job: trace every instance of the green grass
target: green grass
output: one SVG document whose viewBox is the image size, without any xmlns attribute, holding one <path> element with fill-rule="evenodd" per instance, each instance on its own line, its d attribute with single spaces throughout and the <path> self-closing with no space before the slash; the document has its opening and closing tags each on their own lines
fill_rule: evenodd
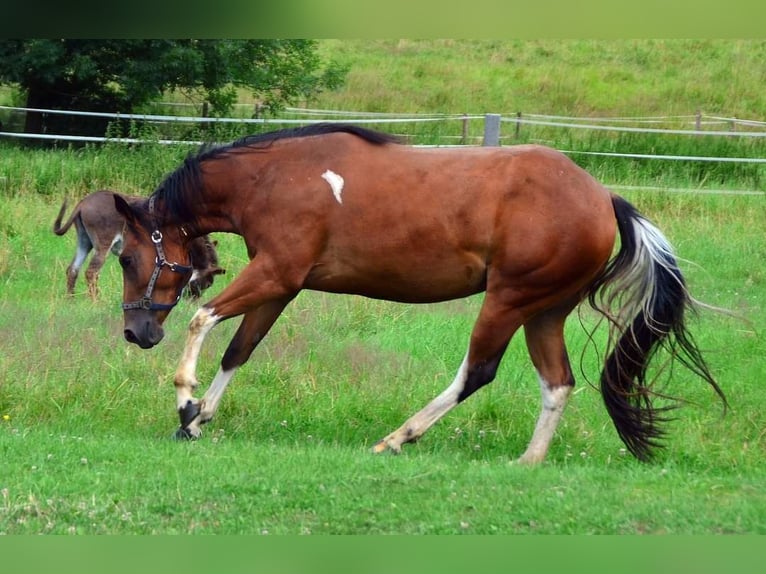
<svg viewBox="0 0 766 574">
<path fill-rule="evenodd" d="M 400 456 L 372 456 L 370 447 L 447 386 L 461 359 L 481 297 L 437 305 L 413 306 L 307 292 L 294 301 L 252 358 L 237 374 L 216 417 L 197 444 L 178 443 L 169 439 L 175 427 L 173 375 L 194 305 L 184 300 L 168 319 L 166 340 L 150 352 L 124 343 L 119 308 L 121 276 L 113 257 L 103 269 L 100 300 L 91 303 L 82 283 L 75 298 L 65 296 L 64 270 L 73 252 L 73 237 L 56 238 L 49 230 L 61 197 L 32 194 L 7 199 L 3 205 L 3 239 L 8 259 L 0 275 L 0 417 L 0 533 L 173 533 L 766 533 L 766 500 L 762 487 L 765 439 L 763 342 L 760 327 L 764 321 L 763 237 L 766 206 L 761 197 L 724 197 L 635 192 L 628 197 L 665 230 L 683 256 L 699 265 L 684 265 L 695 295 L 707 302 L 729 308 L 751 319 L 752 325 L 705 311 L 692 327 L 733 407 L 725 417 L 711 390 L 686 372 L 677 368 L 668 390 L 689 400 L 670 427 L 667 447 L 653 464 L 640 464 L 625 453 L 593 387 L 599 370 L 594 352 L 585 353 L 579 384 L 543 467 L 530 469 L 509 464 L 526 447 L 539 409 L 539 391 L 520 336 L 512 342 L 496 381 L 455 410 Z M 228 321 L 213 330 L 202 351 L 199 380 L 209 382 L 236 323 Z M 215 293 L 246 263 L 238 238 L 221 234 L 220 250 L 229 274 L 212 288 Z M 576 365 L 588 341 L 575 316 L 566 329 L 571 354 Z"/>
<path fill-rule="evenodd" d="M 66 147 L 48 150 L 19 147 L 4 141 L 0 143 L 0 197 L 23 197 L 29 194 L 54 196 L 56 202 L 64 195 L 69 196 L 70 200 L 78 199 L 97 189 L 106 188 L 130 194 L 147 195 L 154 189 L 163 176 L 177 167 L 191 148 L 181 146 L 168 146 L 149 144 L 133 147 L 118 144 L 90 145 L 80 148 Z M 13 216 L 6 208 L 2 210 L 0 217 Z M 4 222 L 7 227 L 13 222 Z"/>
<path fill-rule="evenodd" d="M 690 470 L 688 464 L 670 462 L 662 466 L 642 466 L 630 460 L 577 460 L 534 469 L 516 467 L 499 460 L 480 460 L 458 451 L 437 454 L 414 451 L 399 457 L 374 457 L 357 446 L 309 444 L 286 445 L 267 439 L 251 445 L 240 439 L 177 444 L 136 437 L 94 437 L 32 431 L 2 438 L 3 451 L 23 450 L 25 455 L 12 457 L 8 468 L 24 485 L 23 490 L 12 484 L 1 503 L 6 533 L 27 532 L 96 534 L 122 532 L 141 533 L 366 534 L 389 533 L 414 534 L 616 533 L 683 534 L 763 532 L 764 497 L 761 476 L 739 469 Z"/>
</svg>

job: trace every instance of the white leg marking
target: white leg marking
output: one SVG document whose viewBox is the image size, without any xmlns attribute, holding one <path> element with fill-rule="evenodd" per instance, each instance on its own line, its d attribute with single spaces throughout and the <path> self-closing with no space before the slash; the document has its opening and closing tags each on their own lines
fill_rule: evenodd
<svg viewBox="0 0 766 574">
<path fill-rule="evenodd" d="M 219 369 L 206 393 L 201 401 L 202 405 L 200 416 L 201 421 L 206 421 L 211 420 L 217 409 L 219 402 L 225 391 L 237 368 L 227 370 Z"/>
<path fill-rule="evenodd" d="M 111 253 L 117 256 L 121 254 L 123 246 L 123 236 L 121 231 L 114 236 L 110 245 L 110 249 Z"/>
<path fill-rule="evenodd" d="M 212 313 L 209 309 L 202 307 L 195 314 L 190 323 L 186 342 L 180 363 L 176 371 L 175 380 L 177 395 L 177 405 L 179 409 L 185 406 L 188 401 L 192 399 L 192 391 L 197 386 L 196 375 L 196 367 L 202 343 L 207 334 L 220 318 Z"/>
<path fill-rule="evenodd" d="M 342 176 L 328 169 L 323 173 L 321 177 L 329 183 L 336 201 L 340 204 L 342 204 L 342 196 L 341 196 L 344 184 L 344 180 Z"/>
<path fill-rule="evenodd" d="M 452 383 L 424 408 L 409 419 L 395 431 L 380 441 L 374 448 L 374 452 L 382 452 L 387 448 L 399 453 L 402 444 L 415 440 L 421 436 L 443 416 L 458 404 L 458 398 L 466 383 L 468 368 L 468 354 L 466 354 Z"/>
<path fill-rule="evenodd" d="M 70 267 L 75 274 L 77 274 L 81 268 L 87 256 L 91 249 L 83 245 L 78 242 L 76 249 L 76 253 L 73 261 Z"/>
<path fill-rule="evenodd" d="M 416 436 L 421 436 L 424 432 L 434 424 L 450 410 L 458 404 L 458 397 L 464 388 L 467 377 L 467 373 L 468 355 L 466 354 L 452 383 L 423 409 L 413 417 L 410 420 L 415 428 L 422 429 Z"/>
<path fill-rule="evenodd" d="M 558 385 L 553 387 L 538 373 L 542 397 L 542 409 L 531 440 L 524 454 L 519 458 L 519 462 L 532 464 L 541 462 L 545 458 L 552 438 L 558 425 L 573 388 L 569 385 Z"/>
</svg>

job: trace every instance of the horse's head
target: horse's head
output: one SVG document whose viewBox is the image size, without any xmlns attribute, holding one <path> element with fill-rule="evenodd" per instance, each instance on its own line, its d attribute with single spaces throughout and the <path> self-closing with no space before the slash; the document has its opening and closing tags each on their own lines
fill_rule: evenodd
<svg viewBox="0 0 766 574">
<path fill-rule="evenodd" d="M 187 241 L 179 227 L 158 225 L 155 218 L 153 199 L 149 200 L 146 208 L 142 205 L 132 206 L 123 198 L 115 193 L 115 207 L 125 220 L 123 235 L 123 247 L 119 259 L 123 274 L 124 335 L 127 341 L 148 349 L 160 342 L 164 335 L 162 324 L 177 302 L 184 287 L 192 275 L 191 258 Z"/>
</svg>

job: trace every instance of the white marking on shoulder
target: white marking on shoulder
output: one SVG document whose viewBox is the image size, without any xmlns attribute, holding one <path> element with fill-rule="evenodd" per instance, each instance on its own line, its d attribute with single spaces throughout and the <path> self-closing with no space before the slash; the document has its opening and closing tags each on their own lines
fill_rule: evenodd
<svg viewBox="0 0 766 574">
<path fill-rule="evenodd" d="M 339 204 L 342 204 L 342 196 L 341 196 L 344 184 L 344 180 L 342 176 L 328 169 L 323 173 L 321 177 L 326 180 L 329 184 L 332 190 L 334 196 L 336 200 Z"/>
</svg>

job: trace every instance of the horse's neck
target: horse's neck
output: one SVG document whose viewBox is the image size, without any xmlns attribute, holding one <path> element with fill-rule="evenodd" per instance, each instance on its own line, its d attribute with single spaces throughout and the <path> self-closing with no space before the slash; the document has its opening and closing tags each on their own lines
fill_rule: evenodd
<svg viewBox="0 0 766 574">
<path fill-rule="evenodd" d="M 234 224 L 235 220 L 232 216 L 233 207 L 227 202 L 215 201 L 214 197 L 194 204 L 194 215 L 196 220 L 192 229 L 190 225 L 182 225 L 182 227 L 187 227 L 189 232 L 196 238 L 200 238 L 212 233 L 216 232 L 239 233 Z"/>
<path fill-rule="evenodd" d="M 197 229 L 198 235 L 202 235 L 217 232 L 224 232 L 242 235 L 242 226 L 241 216 L 247 206 L 257 201 L 266 188 L 259 186 L 244 187 L 242 182 L 252 180 L 253 172 L 257 172 L 263 168 L 261 156 L 255 154 L 250 156 L 245 169 L 236 163 L 229 162 L 230 169 L 223 173 L 216 171 L 206 173 L 203 177 L 204 192 L 201 196 L 201 200 L 194 204 L 194 211 L 197 222 Z M 227 162 L 227 159 L 213 160 L 219 162 Z M 233 191 L 239 189 L 240 195 Z"/>
</svg>

